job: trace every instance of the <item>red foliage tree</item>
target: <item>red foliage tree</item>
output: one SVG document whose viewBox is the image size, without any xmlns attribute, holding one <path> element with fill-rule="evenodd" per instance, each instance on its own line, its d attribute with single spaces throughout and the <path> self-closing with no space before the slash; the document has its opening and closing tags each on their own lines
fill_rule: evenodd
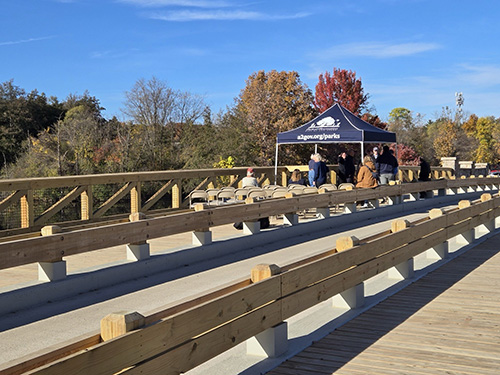
<svg viewBox="0 0 500 375">
<path fill-rule="evenodd" d="M 374 115 L 369 113 L 364 113 L 361 117 L 361 119 L 376 127 L 377 127 L 383 130 L 387 130 L 388 126 L 388 124 L 382 121 L 381 120 L 378 115 Z"/>
<path fill-rule="evenodd" d="M 361 80 L 356 78 L 356 73 L 349 70 L 334 68 L 331 76 L 329 72 L 319 75 L 319 81 L 316 87 L 314 105 L 318 111 L 323 112 L 334 104 L 338 103 L 343 106 L 356 115 L 358 115 L 367 107 L 368 101 L 368 94 L 364 94 L 362 86 Z"/>
<path fill-rule="evenodd" d="M 398 163 L 401 165 L 411 165 L 415 166 L 419 165 L 419 158 L 417 153 L 412 147 L 404 145 L 405 144 L 397 144 L 397 155 Z M 390 148 L 394 149 L 394 146 Z"/>
</svg>

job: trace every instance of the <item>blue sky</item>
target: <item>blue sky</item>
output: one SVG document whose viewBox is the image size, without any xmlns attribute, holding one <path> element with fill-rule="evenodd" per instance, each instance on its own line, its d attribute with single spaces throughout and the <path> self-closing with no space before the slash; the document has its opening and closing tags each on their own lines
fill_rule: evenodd
<svg viewBox="0 0 500 375">
<path fill-rule="evenodd" d="M 233 104 L 249 75 L 260 70 L 297 71 L 302 79 L 313 91 L 320 74 L 338 68 L 355 71 L 379 116 L 386 120 L 391 108 L 404 107 L 433 120 L 444 106 L 455 107 L 455 91 L 464 92 L 464 111 L 479 115 L 500 117 L 500 2 L 492 0 L 266 0 L 251 0 L 1 0 L 0 45 L 0 83 L 10 80 L 27 91 L 35 89 L 63 100 L 69 94 L 81 94 L 87 90 L 106 108 L 105 117 L 116 115 L 122 119 L 124 92 L 130 90 L 138 79 L 156 77 L 175 89 L 203 95 L 214 113 Z"/>
</svg>

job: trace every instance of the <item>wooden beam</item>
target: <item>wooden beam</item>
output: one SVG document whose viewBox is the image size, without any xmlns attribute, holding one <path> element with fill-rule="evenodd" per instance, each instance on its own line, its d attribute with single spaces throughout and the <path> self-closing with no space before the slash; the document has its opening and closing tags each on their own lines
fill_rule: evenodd
<svg viewBox="0 0 500 375">
<path fill-rule="evenodd" d="M 112 196 L 97 209 L 93 214 L 93 218 L 98 218 L 104 216 L 107 211 L 114 205 L 131 191 L 134 186 L 132 182 L 128 182 L 121 188 Z"/>
<path fill-rule="evenodd" d="M 173 179 L 172 181 L 169 181 L 165 184 L 154 194 L 146 201 L 142 208 L 142 211 L 145 212 L 151 209 L 151 207 L 159 201 L 172 187 L 174 183 Z"/>
<path fill-rule="evenodd" d="M 17 203 L 22 196 L 26 195 L 27 191 L 25 190 L 17 190 L 4 199 L 0 202 L 0 212 L 1 212 L 5 210 L 13 204 Z"/>
<path fill-rule="evenodd" d="M 276 303 L 270 303 L 280 297 L 280 280 L 278 276 L 257 283 L 188 310 L 141 329 L 133 331 L 106 342 L 50 364 L 32 373 L 35 374 L 57 374 L 74 375 L 84 373 L 99 375 L 114 373 L 143 361 L 149 358 L 153 358 L 185 342 L 194 342 L 193 337 L 198 337 L 207 331 L 212 332 L 214 327 L 225 327 L 218 332 L 232 333 L 224 338 L 216 334 L 210 338 L 223 341 L 219 344 L 225 347 L 236 345 L 235 333 L 233 323 L 236 318 L 242 337 L 248 338 L 261 331 L 280 322 L 280 305 Z M 255 323 L 250 322 L 254 316 L 258 317 Z M 213 341 L 214 348 L 221 350 Z M 147 375 L 153 373 L 146 371 Z"/>
<path fill-rule="evenodd" d="M 34 225 L 43 225 L 48 222 L 51 218 L 59 212 L 70 203 L 77 198 L 84 192 L 87 190 L 87 186 L 77 186 L 67 194 L 61 199 L 46 210 L 39 216 L 34 220 Z"/>
</svg>

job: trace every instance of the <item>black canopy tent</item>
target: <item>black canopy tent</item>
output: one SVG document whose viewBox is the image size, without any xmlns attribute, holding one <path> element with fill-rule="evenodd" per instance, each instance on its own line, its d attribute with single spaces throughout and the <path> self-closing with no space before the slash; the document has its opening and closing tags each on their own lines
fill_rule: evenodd
<svg viewBox="0 0 500 375">
<path fill-rule="evenodd" d="M 361 143 L 361 158 L 363 158 L 364 152 L 364 143 L 396 143 L 396 133 L 385 131 L 370 124 L 361 119 L 342 106 L 337 103 L 312 120 L 297 128 L 277 134 L 275 165 L 275 180 L 277 176 L 278 156 L 278 146 L 281 144 L 309 144 L 328 143 Z"/>
</svg>

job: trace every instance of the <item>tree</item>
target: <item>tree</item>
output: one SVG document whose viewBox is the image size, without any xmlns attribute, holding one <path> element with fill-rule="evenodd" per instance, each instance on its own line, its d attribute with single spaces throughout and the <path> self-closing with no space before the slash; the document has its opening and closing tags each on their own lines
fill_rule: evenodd
<svg viewBox="0 0 500 375">
<path fill-rule="evenodd" d="M 319 75 L 319 81 L 316 86 L 314 105 L 317 110 L 321 113 L 336 103 L 340 104 L 356 115 L 360 115 L 367 108 L 369 96 L 368 94 L 364 94 L 361 79 L 356 78 L 356 73 L 349 70 L 333 68 L 333 75 L 328 72 Z"/>
<path fill-rule="evenodd" d="M 256 162 L 260 165 L 272 165 L 274 160 L 276 135 L 280 132 L 292 129 L 308 121 L 314 117 L 315 112 L 312 106 L 313 99 L 312 94 L 306 85 L 302 83 L 297 72 L 278 72 L 274 70 L 267 73 L 262 71 L 252 74 L 246 82 L 246 86 L 241 92 L 237 101 L 238 113 L 243 115 L 250 131 L 253 145 L 259 154 Z M 287 155 L 290 160 L 293 156 Z"/>
<path fill-rule="evenodd" d="M 459 130 L 456 124 L 453 120 L 445 118 L 441 120 L 441 126 L 439 126 L 436 136 L 434 139 L 433 144 L 435 152 L 435 155 L 438 160 L 444 157 L 449 157 L 456 156 L 457 150 L 456 145 L 457 135 Z"/>
<path fill-rule="evenodd" d="M 156 126 L 167 126 L 172 120 L 174 108 L 175 96 L 174 90 L 168 87 L 166 83 L 159 80 L 155 77 L 146 82 L 143 78 L 138 80 L 130 91 L 125 92 L 126 101 L 123 113 L 130 117 L 135 123 L 153 127 Z"/>
<path fill-rule="evenodd" d="M 467 121 L 462 126 L 468 136 L 473 138 L 476 140 L 475 145 L 476 146 L 472 153 L 472 159 L 477 162 L 486 162 L 492 164 L 497 164 L 499 156 L 498 142 L 495 136 L 498 131 L 499 123 L 492 117 L 483 117 L 479 118 L 475 115 L 471 115 Z"/>
<path fill-rule="evenodd" d="M 54 98 L 48 99 L 44 94 L 34 90 L 27 94 L 24 90 L 17 86 L 11 80 L 1 84 L 0 85 L 0 164 L 4 167 L 8 164 L 14 162 L 21 154 L 25 149 L 21 146 L 30 136 L 34 136 L 42 130 L 50 127 L 63 115 L 64 111 L 60 103 Z"/>
<path fill-rule="evenodd" d="M 383 130 L 387 130 L 388 126 L 388 124 L 384 122 L 380 119 L 378 115 L 374 115 L 370 113 L 364 113 L 361 117 L 361 119 L 365 121 L 374 126 Z"/>
</svg>

